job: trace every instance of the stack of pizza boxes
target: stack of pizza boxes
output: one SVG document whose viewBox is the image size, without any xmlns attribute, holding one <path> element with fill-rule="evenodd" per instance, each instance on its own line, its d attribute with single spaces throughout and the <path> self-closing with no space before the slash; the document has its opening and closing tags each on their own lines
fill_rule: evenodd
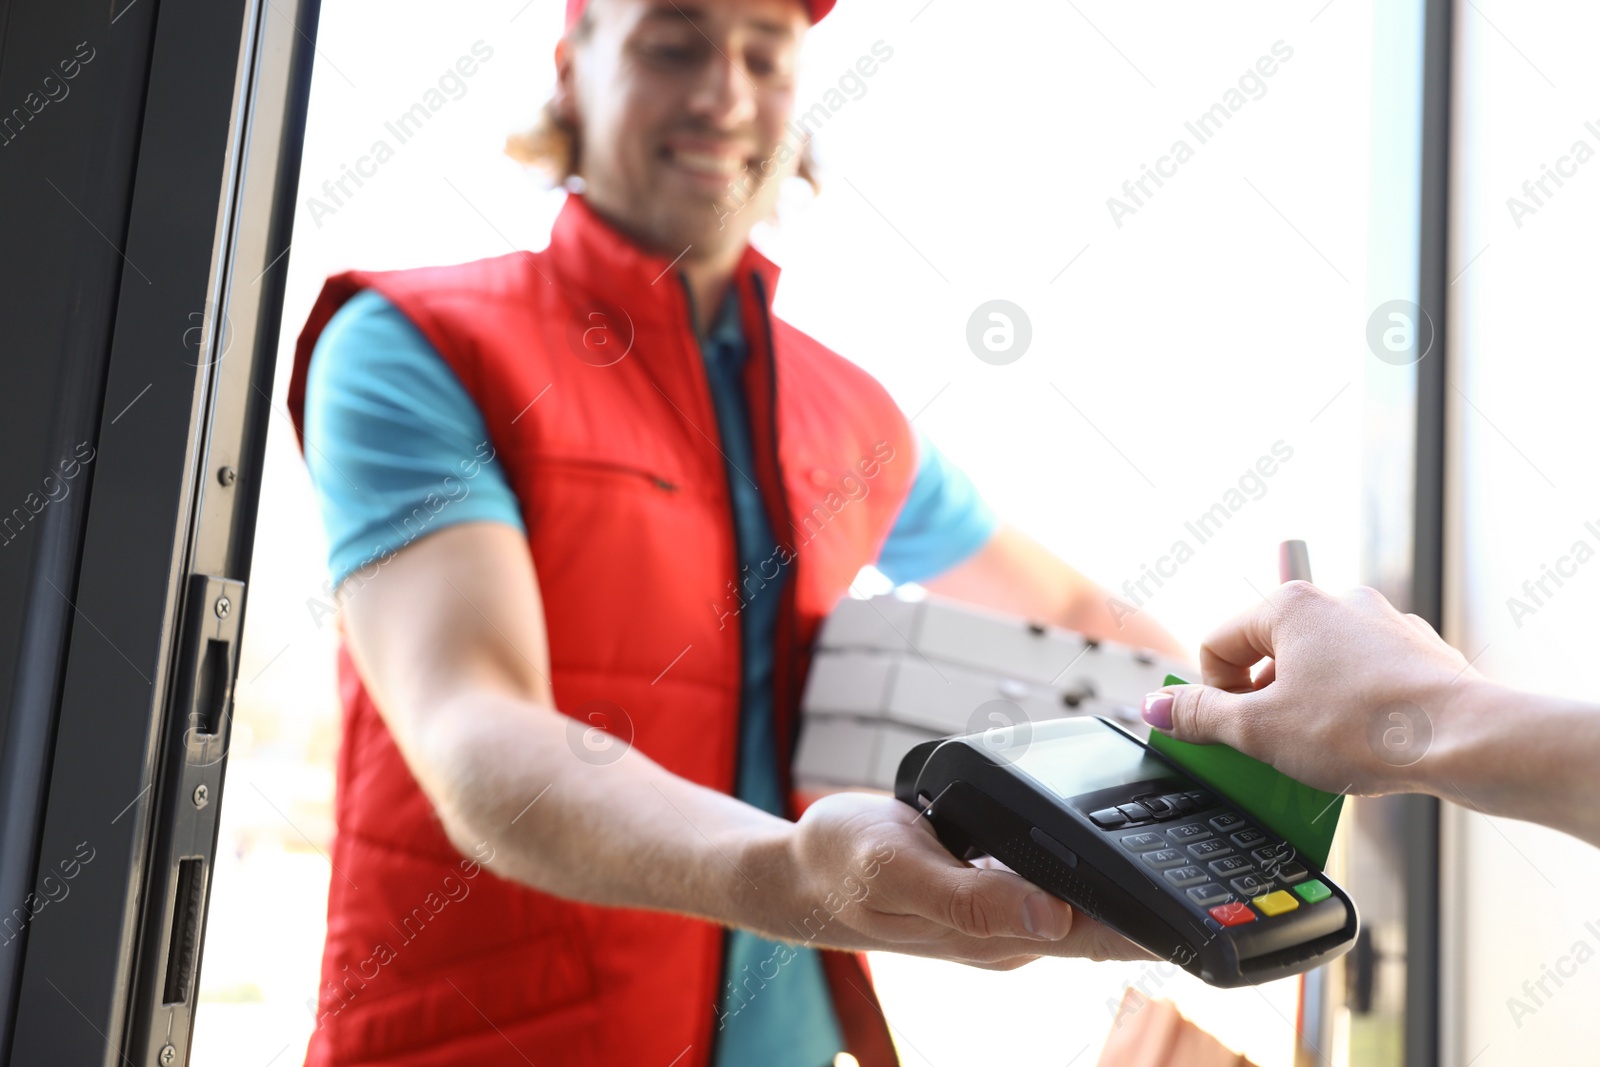
<svg viewBox="0 0 1600 1067">
<path fill-rule="evenodd" d="M 1145 694 L 1161 687 L 1168 673 L 1184 673 L 1186 667 L 1142 649 L 1089 639 L 1068 630 L 933 596 L 915 599 L 886 595 L 842 600 L 820 629 L 802 702 L 802 722 L 794 769 L 795 783 L 810 790 L 862 787 L 892 790 L 899 761 L 918 742 L 952 735 L 1028 727 L 1030 723 L 1072 715 L 1102 715 L 1143 735 L 1147 732 L 1137 710 Z"/>
</svg>

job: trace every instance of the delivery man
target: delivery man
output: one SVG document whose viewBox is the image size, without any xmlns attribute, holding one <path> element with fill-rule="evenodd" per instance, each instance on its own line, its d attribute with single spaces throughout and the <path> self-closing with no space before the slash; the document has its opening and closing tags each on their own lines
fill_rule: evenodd
<svg viewBox="0 0 1600 1067">
<path fill-rule="evenodd" d="M 330 277 L 300 337 L 289 399 L 320 501 L 343 605 L 342 730 L 328 928 L 310 1065 L 825 1065 L 843 1051 L 874 1067 L 896 1060 L 859 951 L 880 948 L 1001 968 L 1045 955 L 1140 956 L 1139 950 L 1008 871 L 975 868 L 950 856 L 911 809 L 884 795 L 837 793 L 800 810 L 788 776 L 807 650 L 820 622 L 867 563 L 937 591 L 1181 656 L 1172 638 L 1143 616 L 1116 627 L 1100 588 L 997 519 L 869 375 L 770 314 L 777 269 L 746 242 L 802 154 L 786 144 L 799 42 L 831 0 L 570 0 L 549 119 L 583 194 L 568 197 L 547 248 L 445 267 Z"/>
</svg>

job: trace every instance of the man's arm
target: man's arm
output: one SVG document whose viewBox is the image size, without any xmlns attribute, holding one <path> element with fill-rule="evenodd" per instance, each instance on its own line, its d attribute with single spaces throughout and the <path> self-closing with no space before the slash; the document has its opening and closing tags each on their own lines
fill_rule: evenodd
<svg viewBox="0 0 1600 1067">
<path fill-rule="evenodd" d="M 502 523 L 471 523 L 443 529 L 402 549 L 359 589 L 347 590 L 345 626 L 354 658 L 399 747 L 455 845 L 467 854 L 486 841 L 492 848 L 491 870 L 553 894 L 592 903 L 680 912 L 795 941 L 814 909 L 843 895 L 851 902 L 815 943 L 834 948 L 894 950 L 994 967 L 1013 967 L 1041 955 L 1140 958 L 1139 949 L 1009 872 L 974 868 L 950 855 L 911 808 L 887 797 L 845 793 L 818 801 L 794 824 L 675 776 L 635 749 L 605 767 L 585 763 L 567 744 L 568 718 L 553 707 L 544 616 L 534 569 L 521 533 Z"/>
<path fill-rule="evenodd" d="M 1109 596 L 1105 590 L 1015 528 L 1002 523 L 985 545 L 969 558 L 922 584 L 932 592 L 1073 630 L 1092 638 L 1142 647 L 1187 662 L 1191 656 L 1164 628 L 1143 613 L 1118 621 L 1108 607 Z"/>
</svg>

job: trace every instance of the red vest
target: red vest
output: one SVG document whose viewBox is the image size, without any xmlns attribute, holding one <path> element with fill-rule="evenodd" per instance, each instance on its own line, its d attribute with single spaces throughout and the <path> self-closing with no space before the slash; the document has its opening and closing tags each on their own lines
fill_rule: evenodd
<svg viewBox="0 0 1600 1067">
<path fill-rule="evenodd" d="M 398 307 L 450 365 L 485 417 L 492 446 L 520 503 L 547 617 L 554 701 L 568 715 L 597 699 L 622 707 L 640 750 L 678 776 L 727 793 L 734 789 L 741 674 L 738 579 L 733 515 L 709 387 L 684 286 L 667 258 L 643 254 L 573 195 L 563 207 L 548 248 L 433 269 L 342 273 L 328 279 L 298 340 L 288 406 L 301 431 L 307 369 L 315 341 L 332 315 L 354 292 L 373 287 Z M 361 1065 L 702 1065 L 711 1062 L 724 934 L 715 924 L 674 915 L 576 904 L 498 877 L 453 849 L 344 651 L 340 658 L 343 730 L 337 780 L 337 821 L 317 1029 L 308 1049 L 309 1067 Z M 821 620 L 880 549 L 914 479 L 915 450 L 905 418 L 875 379 L 769 313 L 778 268 L 748 248 L 734 277 L 751 354 L 746 382 L 760 483 L 789 573 L 776 650 L 775 715 L 786 787 L 808 650 Z M 860 956 L 822 953 L 849 1050 L 868 1067 L 897 1062 Z"/>
</svg>

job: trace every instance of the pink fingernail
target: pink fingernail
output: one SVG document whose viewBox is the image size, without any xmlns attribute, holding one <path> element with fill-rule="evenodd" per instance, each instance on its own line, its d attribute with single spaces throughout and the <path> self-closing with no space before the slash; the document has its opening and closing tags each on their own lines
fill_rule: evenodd
<svg viewBox="0 0 1600 1067">
<path fill-rule="evenodd" d="M 1173 694 L 1162 692 L 1147 694 L 1144 700 L 1141 711 L 1142 716 L 1147 723 L 1158 729 L 1171 729 L 1174 698 Z"/>
</svg>

